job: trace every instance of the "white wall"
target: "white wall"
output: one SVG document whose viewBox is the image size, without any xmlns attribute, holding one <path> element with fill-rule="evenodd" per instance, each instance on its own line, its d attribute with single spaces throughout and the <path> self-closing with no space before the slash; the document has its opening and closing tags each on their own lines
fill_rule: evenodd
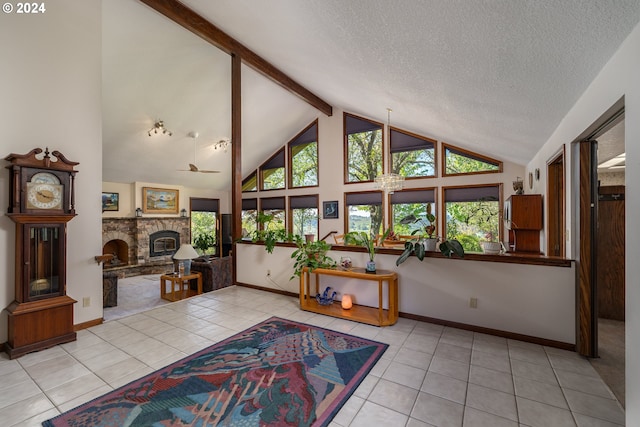
<svg viewBox="0 0 640 427">
<path fill-rule="evenodd" d="M 80 323 L 102 317 L 102 271 L 92 256 L 101 254 L 101 210 L 98 202 L 101 189 L 102 150 L 101 141 L 101 4 L 99 0 L 57 0 L 46 3 L 47 9 L 45 13 L 37 15 L 0 14 L 0 57 L 3 65 L 0 69 L 0 115 L 2 122 L 0 129 L 0 158 L 12 153 L 23 154 L 37 147 L 59 150 L 69 159 L 78 162 L 76 180 L 76 211 L 78 216 L 68 223 L 67 292 L 73 298 L 82 302 L 82 297 L 91 297 L 91 307 L 83 308 L 77 303 L 74 308 L 74 322 Z M 7 307 L 14 299 L 15 224 L 6 216 L 1 215 L 0 223 L 0 309 Z M 8 171 L 3 166 L 0 170 L 0 207 L 4 215 L 8 204 Z M 4 310 L 0 316 L 0 343 L 7 340 L 7 316 Z"/>
<path fill-rule="evenodd" d="M 545 145 L 527 167 L 528 171 L 540 167 L 542 172 L 544 164 L 555 151 L 564 144 L 568 144 L 574 140 L 619 99 L 624 95 L 625 109 L 626 170 L 626 236 L 626 326 L 626 425 L 640 425 L 640 406 L 632 403 L 640 401 L 640 312 L 636 309 L 640 302 L 640 287 L 637 282 L 640 275 L 640 240 L 634 237 L 640 235 L 640 224 L 635 219 L 640 208 L 640 188 L 634 184 L 640 182 L 640 77 L 640 23 L 620 47 L 616 53 L 565 117 Z M 570 212 L 567 227 L 576 233 L 577 225 L 572 221 L 576 212 Z M 569 168 L 567 168 L 567 188 L 575 189 L 578 185 L 573 182 Z M 571 206 L 572 193 L 567 196 L 567 206 Z M 569 158 L 569 165 L 574 160 Z M 546 186 L 542 178 L 541 183 Z"/>
<path fill-rule="evenodd" d="M 554 267 L 462 260 L 458 259 L 425 258 L 423 263 L 412 257 L 399 267 L 394 266 L 398 255 L 377 254 L 375 259 L 378 268 L 397 272 L 399 276 L 399 311 L 416 315 L 424 316 L 575 344 L 575 317 L 573 313 L 575 302 L 574 267 Z M 276 247 L 272 254 L 268 254 L 262 245 L 238 244 L 236 251 L 239 265 L 252 267 L 237 270 L 237 281 L 273 289 L 299 293 L 299 279 L 289 280 L 293 271 L 293 261 L 290 256 L 294 248 Z M 370 306 L 377 306 L 377 283 L 331 277 L 322 277 L 321 289 L 330 285 L 341 294 L 345 293 L 354 295 L 355 302 Z M 364 266 L 369 256 L 362 252 L 329 251 L 329 256 L 338 261 L 341 257 L 349 256 L 355 266 Z M 469 308 L 470 297 L 478 298 L 478 309 Z M 267 276 L 268 269 L 272 275 Z"/>
</svg>

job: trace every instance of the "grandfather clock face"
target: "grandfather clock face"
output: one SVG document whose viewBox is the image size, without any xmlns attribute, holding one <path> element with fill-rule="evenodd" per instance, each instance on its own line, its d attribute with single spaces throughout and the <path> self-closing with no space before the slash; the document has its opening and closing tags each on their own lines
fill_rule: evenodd
<svg viewBox="0 0 640 427">
<path fill-rule="evenodd" d="M 27 183 L 26 190 L 26 199 L 27 209 L 54 210 L 62 210 L 64 197 L 63 186 L 57 176 L 48 172 L 40 172 L 33 175 Z"/>
</svg>

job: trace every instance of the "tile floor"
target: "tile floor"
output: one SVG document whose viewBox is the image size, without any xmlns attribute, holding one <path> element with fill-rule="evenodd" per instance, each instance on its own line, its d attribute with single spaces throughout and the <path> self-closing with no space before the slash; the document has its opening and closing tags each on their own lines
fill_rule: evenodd
<svg viewBox="0 0 640 427">
<path fill-rule="evenodd" d="M 571 352 L 402 318 L 392 327 L 380 328 L 301 311 L 295 298 L 234 286 L 108 322 L 79 332 L 77 341 L 11 360 L 4 353 L 0 353 L 0 425 L 5 426 L 38 426 L 41 422 L 227 337 L 273 315 L 304 322 L 388 343 L 390 347 L 331 423 L 330 427 L 409 426 L 554 426 L 624 426 L 625 418 L 623 409 L 588 361 Z"/>
</svg>

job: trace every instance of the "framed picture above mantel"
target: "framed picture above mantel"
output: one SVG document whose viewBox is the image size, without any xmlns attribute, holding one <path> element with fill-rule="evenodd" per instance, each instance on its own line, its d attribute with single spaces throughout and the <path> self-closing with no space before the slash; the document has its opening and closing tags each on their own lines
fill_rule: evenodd
<svg viewBox="0 0 640 427">
<path fill-rule="evenodd" d="M 150 214 L 178 214 L 179 210 L 179 190 L 175 189 L 166 189 L 147 187 L 143 187 L 143 212 Z"/>
</svg>

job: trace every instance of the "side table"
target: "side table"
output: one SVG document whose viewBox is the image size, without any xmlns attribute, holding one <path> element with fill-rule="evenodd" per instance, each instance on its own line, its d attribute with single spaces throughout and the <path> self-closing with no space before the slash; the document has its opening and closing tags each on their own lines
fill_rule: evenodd
<svg viewBox="0 0 640 427">
<path fill-rule="evenodd" d="M 194 272 L 188 275 L 183 275 L 173 274 L 161 275 L 160 280 L 160 290 L 161 298 L 170 301 L 177 301 L 190 296 L 202 294 L 202 275 L 198 272 Z M 196 294 L 193 294 L 189 287 L 190 280 L 197 279 L 197 289 Z M 167 281 L 170 285 L 171 288 L 167 289 Z"/>
</svg>

